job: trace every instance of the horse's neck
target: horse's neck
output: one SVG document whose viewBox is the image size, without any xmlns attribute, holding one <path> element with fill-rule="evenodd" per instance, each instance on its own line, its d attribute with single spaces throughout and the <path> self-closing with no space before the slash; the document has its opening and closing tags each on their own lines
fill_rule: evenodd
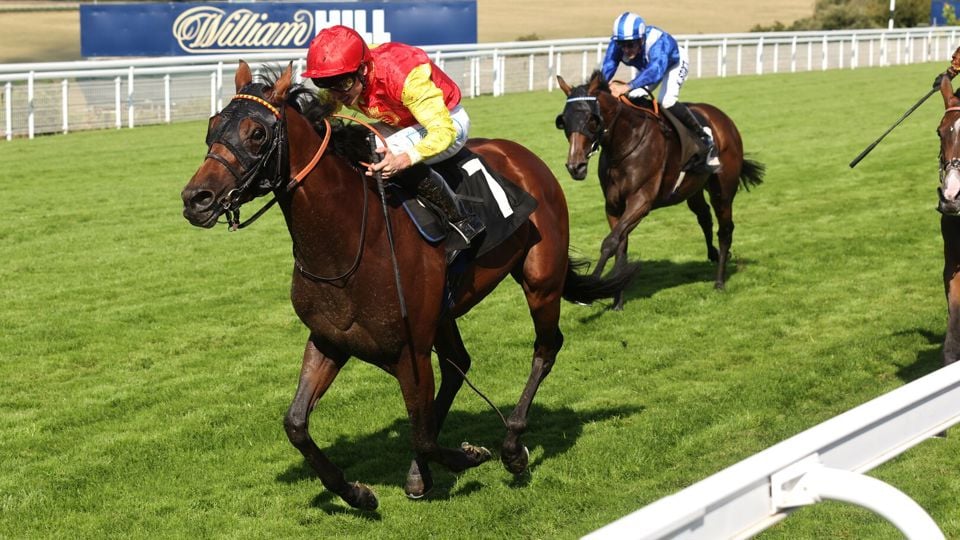
<svg viewBox="0 0 960 540">
<path fill-rule="evenodd" d="M 652 143 L 656 137 L 663 137 L 660 132 L 659 121 L 646 113 L 631 108 L 609 94 L 601 94 L 599 101 L 602 117 L 608 121 L 601 143 L 613 154 L 611 162 L 615 163 L 635 152 L 640 145 Z"/>
<path fill-rule="evenodd" d="M 349 165 L 345 159 L 333 153 L 332 148 L 327 148 L 314 167 L 289 194 L 280 198 L 281 206 L 298 257 L 304 258 L 300 262 L 315 272 L 334 274 L 352 264 L 361 241 L 360 234 L 365 220 L 369 218 L 370 189 L 361 173 Z M 312 160 L 322 143 L 322 139 L 302 117 L 292 123 L 288 132 L 292 173 L 301 170 Z"/>
</svg>

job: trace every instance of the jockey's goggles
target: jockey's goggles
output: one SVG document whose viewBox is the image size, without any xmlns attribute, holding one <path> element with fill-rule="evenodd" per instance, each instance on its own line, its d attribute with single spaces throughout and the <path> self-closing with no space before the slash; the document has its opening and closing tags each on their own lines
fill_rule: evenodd
<svg viewBox="0 0 960 540">
<path fill-rule="evenodd" d="M 316 78 L 312 79 L 313 83 L 319 88 L 341 92 L 347 92 L 357 83 L 357 74 L 349 74 L 323 78 Z"/>
<path fill-rule="evenodd" d="M 635 39 L 633 40 L 621 40 L 617 42 L 621 48 L 628 48 L 639 47 L 642 43 L 642 39 Z"/>
</svg>

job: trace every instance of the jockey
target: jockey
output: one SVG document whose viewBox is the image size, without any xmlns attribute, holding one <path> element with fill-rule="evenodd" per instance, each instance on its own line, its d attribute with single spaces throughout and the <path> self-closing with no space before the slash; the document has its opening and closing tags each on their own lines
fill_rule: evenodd
<svg viewBox="0 0 960 540">
<path fill-rule="evenodd" d="M 624 12 L 615 19 L 611 38 L 602 65 L 602 74 L 610 85 L 611 92 L 614 97 L 626 94 L 629 99 L 652 95 L 653 89 L 660 85 L 658 99 L 662 107 L 666 108 L 685 125 L 700 137 L 707 151 L 706 165 L 715 170 L 720 166 L 716 148 L 710 128 L 702 125 L 686 105 L 678 101 L 679 91 L 687 76 L 689 64 L 686 49 L 679 46 L 673 37 L 661 29 L 647 25 L 641 17 L 631 12 Z M 638 70 L 638 74 L 629 84 L 612 80 L 621 62 Z"/>
<path fill-rule="evenodd" d="M 429 165 L 437 164 L 456 155 L 467 142 L 470 120 L 460 103 L 461 93 L 457 85 L 431 61 L 422 49 L 392 41 L 370 49 L 357 32 L 345 26 L 333 26 L 320 31 L 311 42 L 303 77 L 310 78 L 319 89 L 326 90 L 341 105 L 357 111 L 376 121 L 379 129 L 386 139 L 387 147 L 376 150 L 384 155 L 379 162 L 368 166 L 367 176 L 380 172 L 384 179 L 395 177 L 400 172 L 421 161 Z M 462 204 L 437 171 L 430 167 L 426 178 L 418 179 L 417 193 L 438 207 L 446 214 L 450 224 L 468 243 L 483 230 L 484 226 L 477 217 L 466 212 Z"/>
</svg>

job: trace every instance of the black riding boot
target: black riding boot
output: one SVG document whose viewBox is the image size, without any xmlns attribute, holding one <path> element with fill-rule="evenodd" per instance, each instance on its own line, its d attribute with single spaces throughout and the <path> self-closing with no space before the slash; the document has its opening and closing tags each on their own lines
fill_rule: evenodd
<svg viewBox="0 0 960 540">
<path fill-rule="evenodd" d="M 704 162 L 705 166 L 715 171 L 719 168 L 720 164 L 717 149 L 710 128 L 702 125 L 697 118 L 684 103 L 678 102 L 668 109 L 673 115 L 696 134 L 698 135 L 706 150 L 706 156 Z"/>
<path fill-rule="evenodd" d="M 440 174 L 428 166 L 429 174 L 417 184 L 417 194 L 427 200 L 445 214 L 451 226 L 464 240 L 468 244 L 485 229 L 484 224 L 474 215 L 466 212 L 461 202 L 449 187 Z"/>
</svg>

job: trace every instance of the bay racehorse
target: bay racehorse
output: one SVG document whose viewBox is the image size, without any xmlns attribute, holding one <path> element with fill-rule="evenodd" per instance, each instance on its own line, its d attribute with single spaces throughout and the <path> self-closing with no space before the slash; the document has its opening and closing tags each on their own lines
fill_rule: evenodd
<svg viewBox="0 0 960 540">
<path fill-rule="evenodd" d="M 583 303 L 611 297 L 634 275 L 635 267 L 601 279 L 578 274 L 568 254 L 568 214 L 563 192 L 547 166 L 523 146 L 507 140 L 473 140 L 468 145 L 494 169 L 520 186 L 537 200 L 537 209 L 505 242 L 469 263 L 458 280 L 448 303 L 444 294 L 447 269 L 444 245 L 426 242 L 396 202 L 383 211 L 376 182 L 365 176 L 357 159 L 371 156 L 364 134 L 357 135 L 353 126 L 331 126 L 330 109 L 303 86 L 293 84 L 290 65 L 274 80 L 254 81 L 248 64 L 241 62 L 235 77 L 237 96 L 211 121 L 207 137 L 208 155 L 182 191 L 183 214 L 194 226 L 213 227 L 222 214 L 236 224 L 240 205 L 272 191 L 283 213 L 295 250 L 291 297 L 297 315 L 309 329 L 298 387 L 283 423 L 289 439 L 318 474 L 324 486 L 355 508 L 374 509 L 379 503 L 368 485 L 350 482 L 315 443 L 309 432 L 309 415 L 350 357 L 356 357 L 378 366 L 398 380 L 411 425 L 414 457 L 404 489 L 410 498 L 421 498 L 433 485 L 427 461 L 437 462 L 456 472 L 479 465 L 491 457 L 488 450 L 465 444 L 458 448 L 440 447 L 437 435 L 471 364 L 455 319 L 475 306 L 509 274 L 522 286 L 535 329 L 532 368 L 517 405 L 506 421 L 507 433 L 501 447 L 501 460 L 510 472 L 520 475 L 528 465 L 528 452 L 519 439 L 527 427 L 527 414 L 540 384 L 551 371 L 564 338 L 558 326 L 562 298 Z M 430 360 L 433 346 L 438 354 L 441 380 L 437 394 Z M 395 246 L 397 275 L 393 266 L 391 236 Z"/>
<path fill-rule="evenodd" d="M 948 323 L 943 348 L 944 366 L 960 359 L 960 100 L 954 92 L 949 78 L 941 77 L 940 90 L 944 101 L 945 111 L 937 130 L 940 140 L 940 181 L 938 210 L 941 214 L 940 222 L 943 241 L 944 257 L 943 280 L 948 309 Z"/>
<path fill-rule="evenodd" d="M 600 72 L 596 70 L 586 84 L 573 88 L 558 76 L 559 85 L 568 98 L 562 113 L 557 118 L 557 128 L 563 129 L 569 142 L 566 168 L 575 181 L 586 178 L 588 158 L 596 149 L 601 149 L 598 170 L 610 232 L 602 242 L 600 256 L 593 275 L 600 276 L 608 259 L 615 255 L 615 266 L 626 265 L 628 235 L 651 210 L 685 201 L 696 216 L 706 241 L 708 259 L 717 264 L 715 287 L 723 290 L 726 279 L 726 266 L 734 229 L 732 210 L 733 200 L 741 184 L 748 189 L 761 183 L 764 171 L 762 164 L 744 158 L 741 136 L 732 120 L 717 108 L 707 104 L 690 104 L 690 108 L 711 128 L 722 165 L 717 173 L 692 171 L 682 172 L 681 139 L 678 130 L 655 109 L 641 109 L 625 99 L 614 98 Z M 704 190 L 708 192 L 718 223 L 719 250 L 713 246 L 713 225 L 709 206 L 704 197 Z M 613 309 L 623 309 L 623 292 L 617 295 Z"/>
</svg>

